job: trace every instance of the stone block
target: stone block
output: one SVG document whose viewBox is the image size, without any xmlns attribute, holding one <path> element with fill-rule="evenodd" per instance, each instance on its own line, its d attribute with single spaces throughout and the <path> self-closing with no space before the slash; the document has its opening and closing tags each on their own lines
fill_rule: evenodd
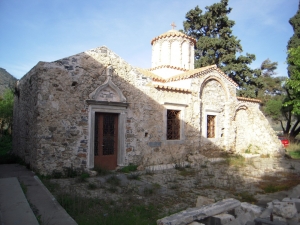
<svg viewBox="0 0 300 225">
<path fill-rule="evenodd" d="M 236 219 L 235 218 L 233 215 L 227 214 L 223 213 L 225 214 L 220 214 L 213 216 L 213 218 L 217 218 L 220 219 L 220 224 L 223 225 L 224 225 Z"/>
<path fill-rule="evenodd" d="M 196 204 L 196 207 L 200 207 L 199 208 L 203 206 L 212 204 L 216 201 L 213 199 L 202 196 L 198 196 Z"/>
<path fill-rule="evenodd" d="M 187 224 L 188 225 L 205 225 L 205 224 L 194 221 L 194 222 Z"/>
<path fill-rule="evenodd" d="M 264 209 L 261 207 L 245 202 L 244 202 L 242 203 L 241 204 L 241 209 L 245 212 L 249 212 L 256 217 L 257 217 L 262 213 Z"/>
<path fill-rule="evenodd" d="M 239 223 L 240 225 L 244 225 L 249 221 L 254 221 L 255 217 L 248 212 L 247 212 L 243 214 L 240 214 L 236 219 Z"/>
<path fill-rule="evenodd" d="M 300 184 L 298 185 L 291 190 L 293 191 L 290 191 L 288 197 L 295 198 L 299 198 L 300 196 Z"/>
<path fill-rule="evenodd" d="M 268 219 L 257 218 L 254 220 L 255 224 L 256 225 L 260 225 L 258 224 L 265 225 L 289 225 L 285 222 L 277 221 L 271 221 Z"/>
<path fill-rule="evenodd" d="M 273 210 L 271 209 L 273 208 L 266 208 L 261 214 L 259 217 L 262 218 L 270 218 L 270 216 Z"/>
<path fill-rule="evenodd" d="M 286 202 L 294 202 L 296 207 L 297 211 L 300 212 L 300 199 L 298 198 L 293 198 L 289 197 L 291 198 L 285 198 L 281 201 Z"/>
<path fill-rule="evenodd" d="M 297 210 L 295 204 L 296 203 L 290 202 L 275 202 L 277 203 L 273 203 L 273 214 L 275 214 L 282 217 L 287 218 L 292 218 L 297 214 Z"/>
<path fill-rule="evenodd" d="M 164 218 L 158 220 L 157 223 L 159 225 L 181 225 L 190 223 L 196 220 L 199 220 L 207 218 L 211 216 L 212 216 L 226 212 L 240 206 L 240 202 L 238 200 L 230 198 L 231 199 L 225 199 L 216 203 L 200 208 L 190 208 L 188 209 Z"/>
</svg>

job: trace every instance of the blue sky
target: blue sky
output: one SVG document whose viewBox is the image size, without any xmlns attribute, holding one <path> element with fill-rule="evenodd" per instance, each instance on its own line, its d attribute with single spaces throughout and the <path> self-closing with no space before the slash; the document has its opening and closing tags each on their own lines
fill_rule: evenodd
<svg viewBox="0 0 300 225">
<path fill-rule="evenodd" d="M 151 68 L 151 39 L 171 29 L 170 24 L 174 21 L 177 25 L 176 29 L 182 29 L 186 12 L 198 5 L 203 10 L 208 6 L 221 0 L 113 0 L 0 0 L 0 66 L 17 78 L 21 78 L 40 61 L 50 62 L 82 52 L 100 46 L 105 45 L 132 65 L 138 67 Z M 272 61 L 277 61 L 279 65 L 277 71 L 278 75 L 286 76 L 286 48 L 288 40 L 293 34 L 292 26 L 287 22 L 297 12 L 299 0 L 229 0 L 229 6 L 233 8 L 228 17 L 236 22 L 232 32 L 240 40 L 244 50 L 242 54 L 251 53 L 256 55 L 256 61 L 250 66 L 257 69 L 263 60 L 268 58 Z"/>
</svg>

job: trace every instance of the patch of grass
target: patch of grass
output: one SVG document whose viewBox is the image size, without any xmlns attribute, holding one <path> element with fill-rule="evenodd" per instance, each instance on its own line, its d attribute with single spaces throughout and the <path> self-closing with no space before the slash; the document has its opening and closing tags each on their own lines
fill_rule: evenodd
<svg viewBox="0 0 300 225">
<path fill-rule="evenodd" d="M 195 175 L 195 171 L 192 169 L 183 169 L 185 170 L 180 170 L 179 175 L 184 176 L 194 176 Z"/>
<path fill-rule="evenodd" d="M 246 161 L 244 157 L 240 155 L 233 155 L 235 156 L 231 156 L 226 159 L 226 163 L 230 166 L 240 167 L 244 167 L 246 165 Z"/>
<path fill-rule="evenodd" d="M 133 164 L 129 164 L 129 165 L 124 167 L 119 170 L 124 173 L 128 173 L 131 172 L 136 171 L 138 166 Z"/>
<path fill-rule="evenodd" d="M 57 170 L 53 170 L 51 174 L 51 177 L 55 179 L 59 179 L 63 177 L 63 173 L 62 172 Z"/>
<path fill-rule="evenodd" d="M 246 202 L 254 204 L 257 202 L 257 199 L 253 196 L 254 195 L 247 192 L 243 192 L 236 194 L 238 195 L 238 199 L 242 202 Z"/>
<path fill-rule="evenodd" d="M 298 143 L 290 143 L 288 147 L 286 148 L 287 152 L 288 155 L 291 156 L 292 159 L 300 159 L 300 144 Z"/>
<path fill-rule="evenodd" d="M 260 158 L 270 158 L 270 154 L 262 154 L 261 153 Z"/>
<path fill-rule="evenodd" d="M 93 190 L 97 189 L 97 185 L 94 183 L 88 183 L 87 187 L 89 190 Z"/>
<path fill-rule="evenodd" d="M 127 178 L 131 180 L 140 180 L 140 174 L 138 173 L 131 173 L 127 175 Z"/>
<path fill-rule="evenodd" d="M 88 180 L 86 179 L 90 177 L 88 173 L 83 173 L 78 177 L 77 176 L 76 181 L 80 183 L 86 182 Z"/>
<path fill-rule="evenodd" d="M 111 174 L 111 171 L 108 170 L 104 168 L 97 166 L 95 166 L 94 169 L 97 173 L 97 175 L 101 176 L 105 176 L 106 175 Z"/>
<path fill-rule="evenodd" d="M 62 192 L 57 197 L 58 202 L 63 206 L 70 215 L 78 224 L 91 225 L 120 225 L 118 224 L 127 225 L 137 224 L 142 225 L 155 225 L 157 218 L 160 218 L 161 216 L 162 207 L 158 205 L 147 204 L 142 201 L 134 201 L 130 199 L 124 199 L 117 202 L 103 199 L 81 197 L 80 195 L 76 194 L 76 192 L 71 194 Z"/>
<path fill-rule="evenodd" d="M 290 172 L 289 173 L 285 172 L 280 172 L 276 175 L 278 176 L 266 176 L 262 177 L 262 179 L 263 181 L 259 183 L 258 187 L 262 189 L 265 193 L 272 193 L 285 190 L 288 190 L 293 187 L 299 184 L 300 182 L 300 178 L 298 174 Z M 282 176 L 281 177 L 281 178 L 278 177 Z"/>
<path fill-rule="evenodd" d="M 106 179 L 106 182 L 110 184 L 115 186 L 119 186 L 121 183 L 121 182 L 120 178 L 115 175 L 113 175 L 109 177 Z"/>
<path fill-rule="evenodd" d="M 26 195 L 27 191 L 27 186 L 22 182 L 20 182 L 20 185 L 22 190 L 25 195 Z"/>
</svg>

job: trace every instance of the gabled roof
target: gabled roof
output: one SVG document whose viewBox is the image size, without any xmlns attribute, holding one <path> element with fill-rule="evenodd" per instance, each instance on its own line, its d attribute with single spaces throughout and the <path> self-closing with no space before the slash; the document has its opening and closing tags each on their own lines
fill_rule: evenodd
<svg viewBox="0 0 300 225">
<path fill-rule="evenodd" d="M 220 75 L 226 79 L 233 85 L 237 87 L 238 87 L 237 83 L 236 83 L 230 78 L 222 71 L 215 65 L 211 65 L 213 66 L 208 66 L 191 70 L 185 72 L 171 77 L 167 79 L 165 79 L 157 75 L 150 71 L 145 69 L 137 68 L 140 72 L 146 76 L 151 78 L 155 81 L 162 82 L 169 82 L 187 79 L 196 77 L 207 74 L 208 73 L 213 71 L 217 71 Z"/>
</svg>

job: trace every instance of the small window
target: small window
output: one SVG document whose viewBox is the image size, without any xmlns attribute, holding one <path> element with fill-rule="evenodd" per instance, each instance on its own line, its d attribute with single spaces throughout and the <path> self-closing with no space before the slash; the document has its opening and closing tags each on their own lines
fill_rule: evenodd
<svg viewBox="0 0 300 225">
<path fill-rule="evenodd" d="M 207 138 L 215 138 L 215 120 L 216 116 L 214 115 L 207 115 Z"/>
<path fill-rule="evenodd" d="M 180 139 L 180 111 L 178 110 L 167 110 L 167 140 L 176 140 Z"/>
</svg>

